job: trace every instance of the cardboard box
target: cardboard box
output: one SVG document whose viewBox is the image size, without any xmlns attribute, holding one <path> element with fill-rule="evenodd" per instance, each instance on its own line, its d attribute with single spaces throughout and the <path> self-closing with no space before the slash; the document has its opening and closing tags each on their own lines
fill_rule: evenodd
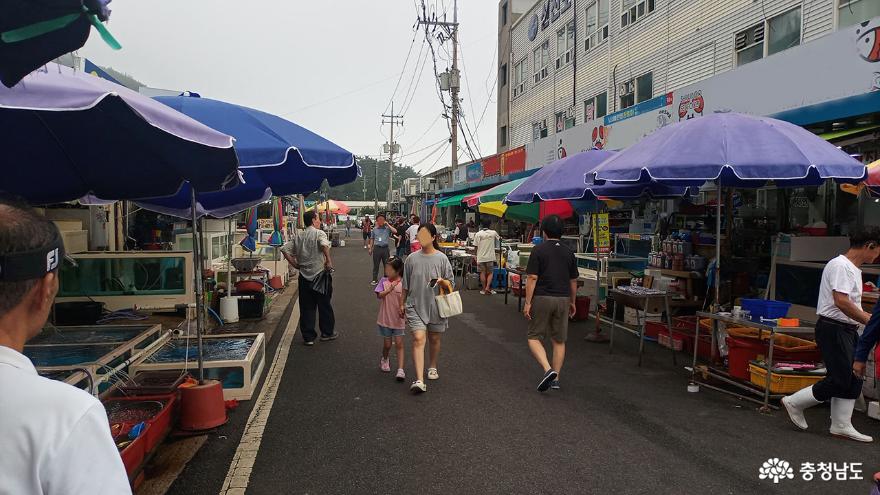
<svg viewBox="0 0 880 495">
<path fill-rule="evenodd" d="M 624 311 L 624 324 L 635 326 L 640 326 L 645 318 L 645 314 L 644 311 L 629 307 L 626 307 Z M 659 322 L 662 321 L 662 313 L 647 313 L 647 321 L 655 321 Z"/>
</svg>

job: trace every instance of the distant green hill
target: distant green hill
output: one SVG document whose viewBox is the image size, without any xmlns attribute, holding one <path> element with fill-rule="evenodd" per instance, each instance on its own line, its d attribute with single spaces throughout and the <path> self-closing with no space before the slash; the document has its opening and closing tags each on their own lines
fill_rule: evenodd
<svg viewBox="0 0 880 495">
<path fill-rule="evenodd" d="M 356 157 L 364 175 L 351 183 L 329 189 L 329 198 L 343 200 L 356 201 L 371 200 L 375 198 L 377 168 L 378 170 L 378 199 L 384 202 L 388 187 L 389 165 L 387 160 L 377 160 L 367 157 Z M 418 177 L 418 173 L 410 167 L 395 165 L 394 172 L 393 186 L 395 190 L 401 186 L 404 179 Z M 313 194 L 309 199 L 313 199 L 317 196 Z"/>
</svg>

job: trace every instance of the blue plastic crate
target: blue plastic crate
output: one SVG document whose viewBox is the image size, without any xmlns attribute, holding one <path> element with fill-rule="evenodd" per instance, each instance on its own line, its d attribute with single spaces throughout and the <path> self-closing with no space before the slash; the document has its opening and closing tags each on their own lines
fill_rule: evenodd
<svg viewBox="0 0 880 495">
<path fill-rule="evenodd" d="M 773 319 L 782 318 L 786 316 L 791 305 L 789 302 L 770 300 L 756 299 L 741 299 L 741 308 L 750 312 L 751 319 L 755 321 L 759 321 L 761 317 L 768 319 Z"/>
</svg>

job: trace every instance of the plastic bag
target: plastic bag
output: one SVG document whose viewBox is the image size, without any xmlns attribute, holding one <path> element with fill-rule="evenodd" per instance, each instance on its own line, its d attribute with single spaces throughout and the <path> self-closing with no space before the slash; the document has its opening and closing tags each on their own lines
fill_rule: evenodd
<svg viewBox="0 0 880 495">
<path fill-rule="evenodd" d="M 331 290 L 332 284 L 332 271 L 326 269 L 319 273 L 316 277 L 312 282 L 311 286 L 312 290 L 320 294 L 325 295 Z"/>
</svg>

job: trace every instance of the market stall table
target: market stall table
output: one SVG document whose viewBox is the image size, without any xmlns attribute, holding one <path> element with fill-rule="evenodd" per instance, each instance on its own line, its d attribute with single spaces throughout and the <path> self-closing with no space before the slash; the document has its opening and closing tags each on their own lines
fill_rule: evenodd
<svg viewBox="0 0 880 495">
<path fill-rule="evenodd" d="M 736 318 L 730 315 L 725 315 L 707 312 L 696 312 L 697 318 L 691 380 L 692 384 L 700 384 L 714 390 L 763 404 L 760 411 L 764 412 L 778 408 L 769 404 L 771 396 L 770 391 L 773 362 L 774 340 L 776 333 L 795 334 L 809 334 L 814 332 L 814 328 L 806 326 L 794 327 L 779 327 L 767 323 L 757 322 L 748 319 Z M 767 370 L 765 388 L 762 392 L 738 382 L 707 367 L 708 373 L 724 382 L 738 387 L 754 394 L 763 395 L 763 403 L 753 399 L 722 388 L 711 385 L 703 381 L 698 381 L 696 367 L 698 343 L 701 317 L 712 320 L 711 348 L 712 356 L 714 360 L 718 327 L 718 323 L 722 322 L 743 327 L 758 329 L 758 340 L 762 339 L 764 330 L 769 332 L 768 347 L 766 366 Z M 773 398 L 779 398 L 783 395 L 774 395 Z"/>
<path fill-rule="evenodd" d="M 508 274 L 517 274 L 519 282 L 517 287 L 518 307 L 518 311 L 522 311 L 522 299 L 524 292 L 524 278 L 527 277 L 527 273 L 525 269 L 521 268 L 507 268 Z M 508 290 L 505 291 L 505 305 L 509 304 L 508 303 L 508 296 L 509 292 L 514 288 L 508 286 Z"/>
<path fill-rule="evenodd" d="M 617 304 L 643 311 L 645 316 L 636 318 L 642 320 L 637 332 L 623 326 L 621 328 L 639 337 L 639 353 L 638 366 L 641 366 L 645 338 L 645 330 L 647 319 L 647 314 L 665 310 L 668 327 L 671 333 L 672 325 L 668 294 L 664 291 L 638 287 L 639 290 L 616 288 L 609 291 L 609 295 L 613 296 L 614 305 L 611 309 L 612 313 L 609 347 L 609 353 L 613 353 L 614 335 L 616 327 L 616 321 L 614 314 Z M 670 346 L 674 365 L 677 364 L 674 345 L 670 336 Z"/>
</svg>

